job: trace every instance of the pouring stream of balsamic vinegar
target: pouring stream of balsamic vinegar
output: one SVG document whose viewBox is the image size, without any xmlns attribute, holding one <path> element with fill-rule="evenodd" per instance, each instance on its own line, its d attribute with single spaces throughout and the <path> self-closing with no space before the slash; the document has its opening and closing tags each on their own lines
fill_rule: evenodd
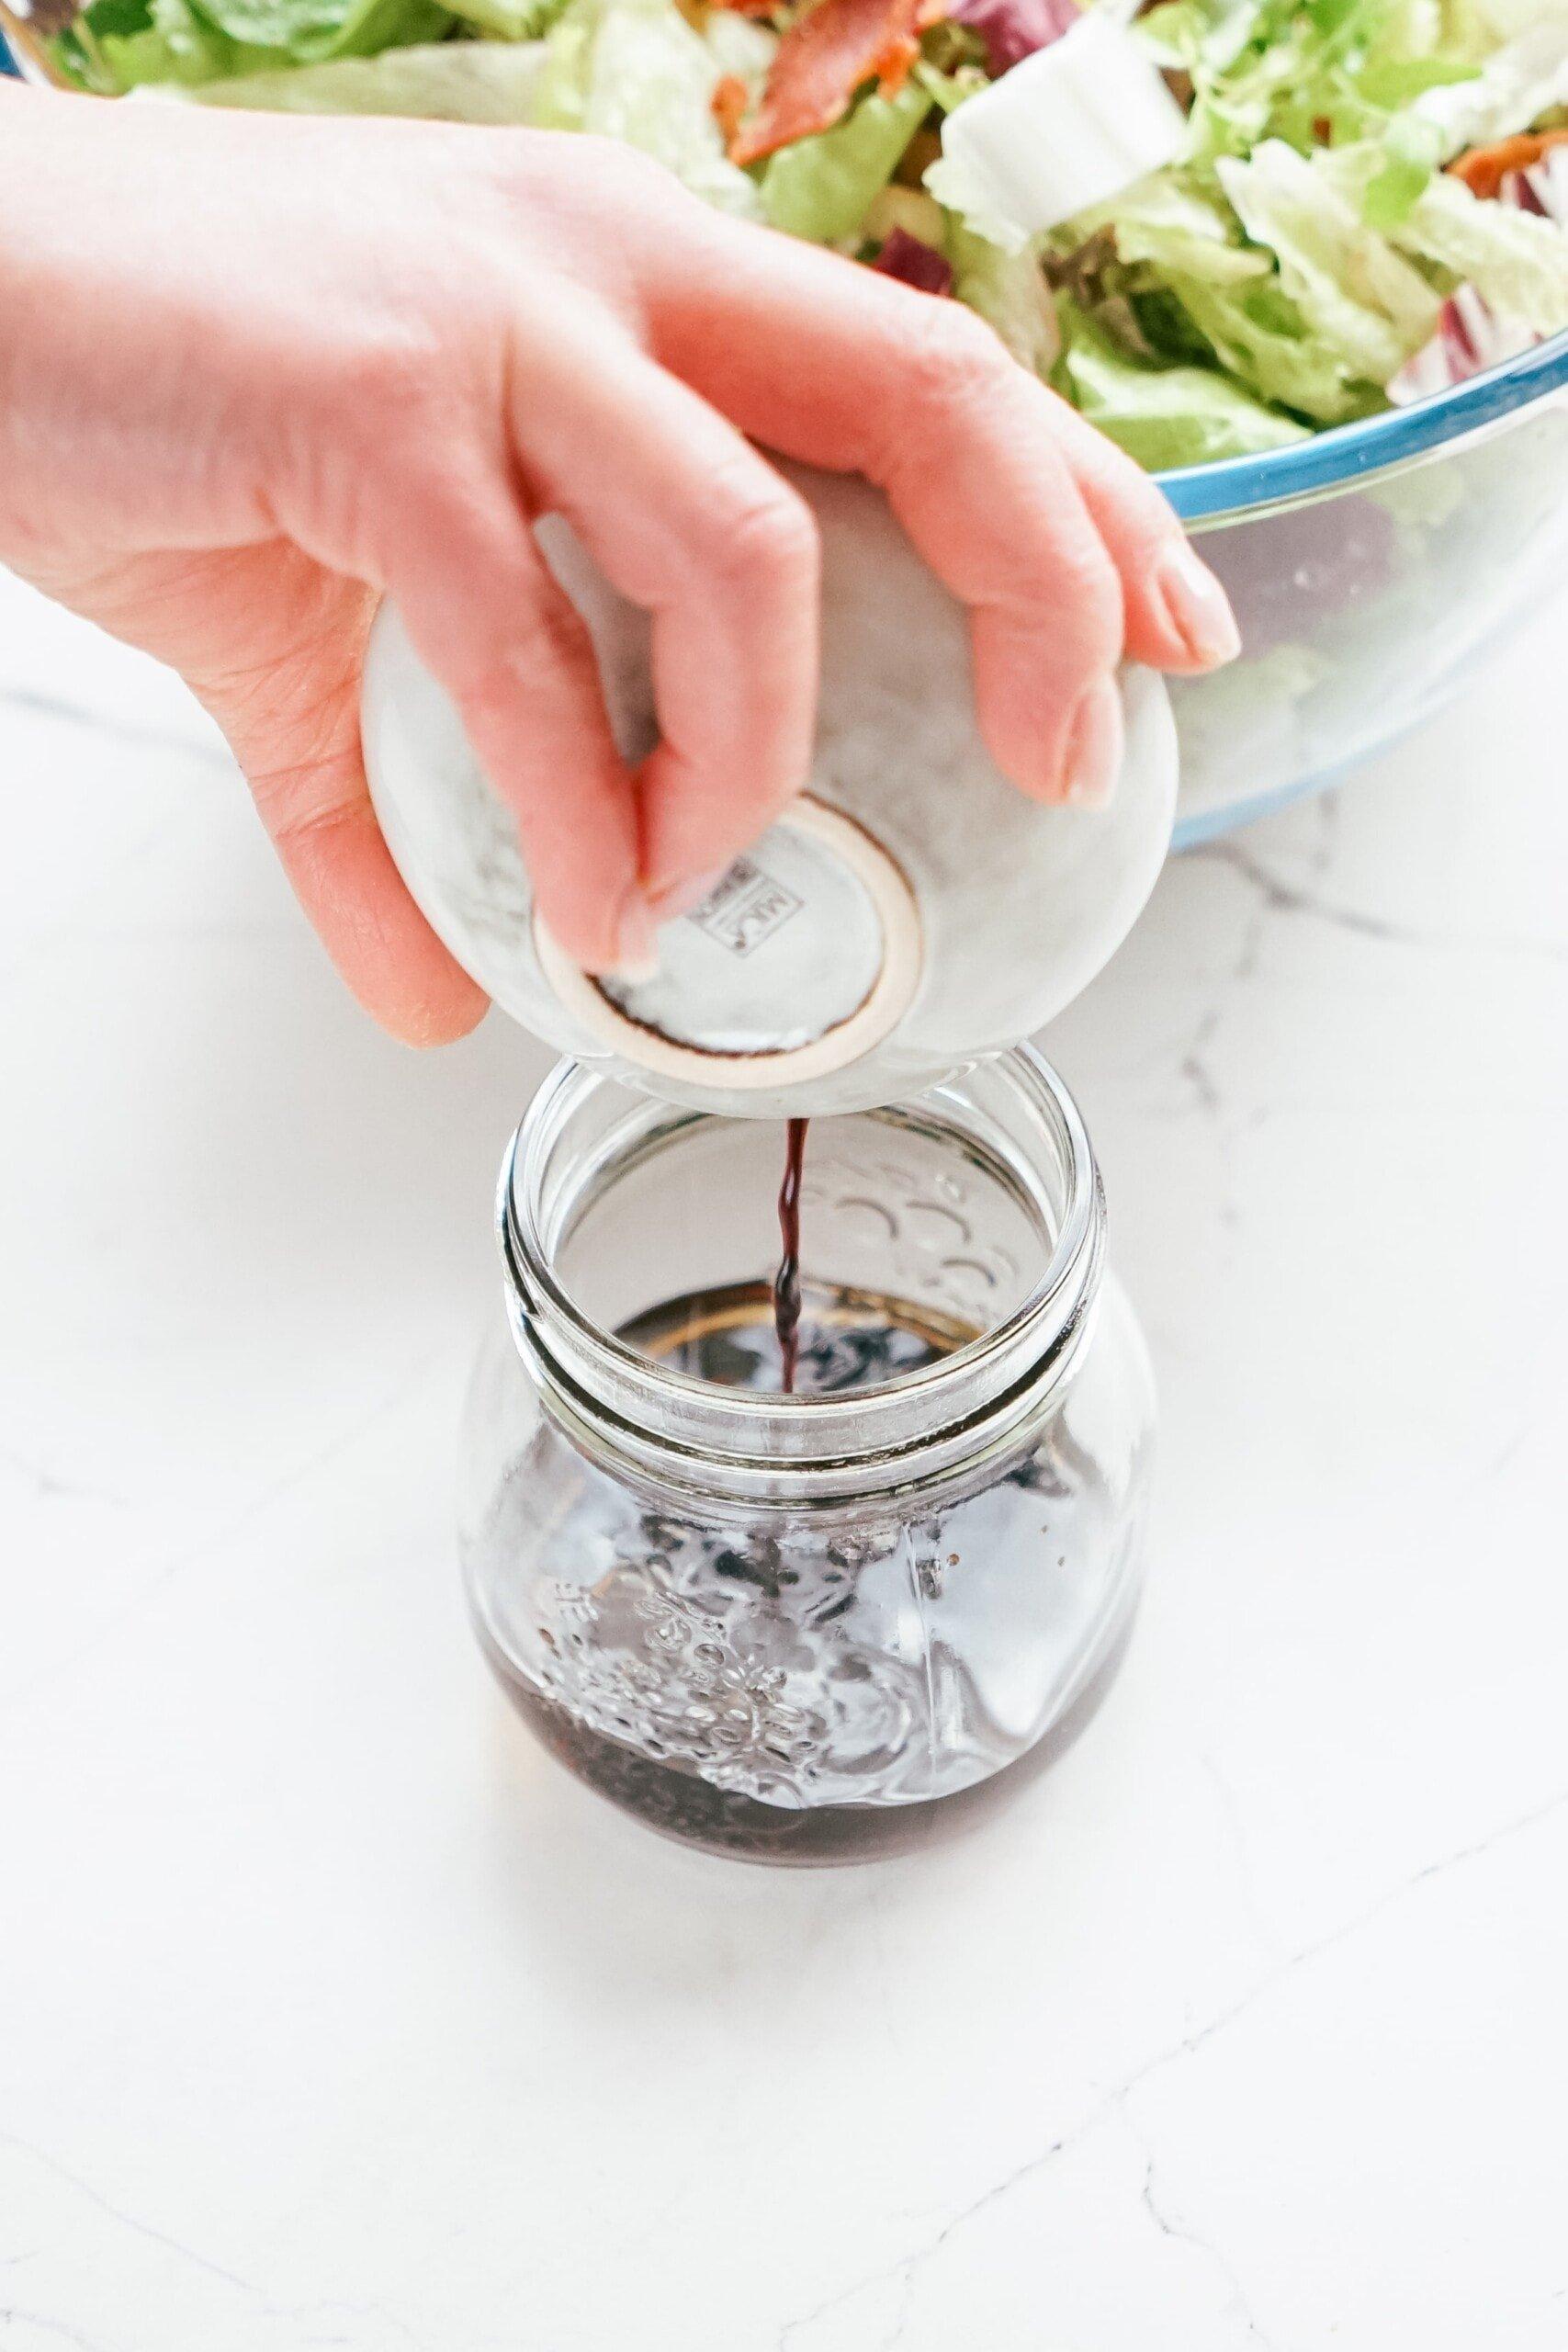
<svg viewBox="0 0 1568 2352">
<path fill-rule="evenodd" d="M 773 1319 L 780 1351 L 784 1393 L 794 1393 L 795 1387 L 801 1301 L 799 1258 L 800 1230 L 800 1192 L 804 1154 L 808 1121 L 805 1117 L 788 1119 L 785 1166 L 778 1198 L 778 1216 L 783 1251 L 773 1291 Z"/>
</svg>

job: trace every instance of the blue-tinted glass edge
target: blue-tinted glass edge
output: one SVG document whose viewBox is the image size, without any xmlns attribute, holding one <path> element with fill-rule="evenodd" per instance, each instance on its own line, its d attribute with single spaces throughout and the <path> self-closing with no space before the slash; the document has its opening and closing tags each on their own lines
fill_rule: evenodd
<svg viewBox="0 0 1568 2352">
<path fill-rule="evenodd" d="M 1280 501 L 1332 492 L 1368 473 L 1404 464 L 1568 388 L 1568 334 L 1567 331 L 1483 375 L 1416 403 L 1325 432 L 1287 448 L 1158 474 L 1155 478 L 1183 520 L 1194 521 L 1237 514 Z"/>
</svg>

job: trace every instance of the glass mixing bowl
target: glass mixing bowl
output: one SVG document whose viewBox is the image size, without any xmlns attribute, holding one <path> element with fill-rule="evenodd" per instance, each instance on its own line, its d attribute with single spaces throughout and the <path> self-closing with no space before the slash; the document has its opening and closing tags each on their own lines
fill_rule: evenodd
<svg viewBox="0 0 1568 2352">
<path fill-rule="evenodd" d="M 1187 845 L 1234 827 L 1344 773 L 1441 708 L 1461 689 L 1486 652 L 1563 575 L 1568 550 L 1568 333 L 1450 391 L 1263 455 L 1168 473 L 1157 479 L 1229 591 L 1242 629 L 1244 654 L 1217 676 L 1174 684 L 1183 770 L 1176 845 Z M 8 30 L 21 68 L 30 78 L 50 79 L 43 46 L 0 0 L 0 65 Z"/>
<path fill-rule="evenodd" d="M 1177 842 L 1181 847 L 1227 830 L 1337 776 L 1437 712 L 1461 688 L 1484 655 L 1568 570 L 1568 332 L 1483 376 L 1427 400 L 1261 456 L 1166 473 L 1160 482 L 1233 598 L 1245 646 L 1238 661 L 1213 677 L 1172 684 L 1182 755 Z"/>
</svg>

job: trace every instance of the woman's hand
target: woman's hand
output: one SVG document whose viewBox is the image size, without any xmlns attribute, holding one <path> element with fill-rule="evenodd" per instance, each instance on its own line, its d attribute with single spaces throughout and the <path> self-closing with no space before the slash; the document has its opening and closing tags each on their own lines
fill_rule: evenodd
<svg viewBox="0 0 1568 2352">
<path fill-rule="evenodd" d="M 1183 671 L 1225 660 L 1237 641 L 1226 603 L 1156 490 L 961 309 L 794 241 L 716 216 L 636 153 L 579 135 L 253 116 L 0 91 L 0 560 L 185 674 L 232 744 L 296 889 L 348 983 L 386 1027 L 419 1042 L 461 1035 L 483 1001 L 426 927 L 393 868 L 367 799 L 357 731 L 358 673 L 377 594 L 390 592 L 517 821 L 544 914 L 587 968 L 646 962 L 656 922 L 687 904 L 803 784 L 814 726 L 817 549 L 809 514 L 752 443 L 881 482 L 919 551 L 972 612 L 980 721 L 998 762 L 1027 793 L 1093 800 L 1110 786 L 1121 745 L 1111 673 L 1122 653 Z M 632 775 L 614 750 L 585 631 L 537 554 L 529 521 L 548 511 L 566 514 L 619 590 L 652 612 L 661 744 Z"/>
</svg>

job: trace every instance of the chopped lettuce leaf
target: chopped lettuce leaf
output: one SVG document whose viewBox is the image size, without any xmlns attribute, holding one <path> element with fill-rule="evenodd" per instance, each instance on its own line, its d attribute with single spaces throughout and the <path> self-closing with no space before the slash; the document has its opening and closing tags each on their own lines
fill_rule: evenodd
<svg viewBox="0 0 1568 2352">
<path fill-rule="evenodd" d="M 1270 275 L 1268 256 L 1244 246 L 1234 215 L 1214 197 L 1167 172 L 1149 177 L 1114 201 L 1077 215 L 1055 242 L 1068 246 L 1084 243 L 1104 229 L 1113 232 L 1118 257 L 1129 264 L 1147 263 L 1161 272 L 1178 273 L 1220 286 L 1245 284 Z"/>
<path fill-rule="evenodd" d="M 908 187 L 895 182 L 884 187 L 869 206 L 861 227 L 863 236 L 874 241 L 885 240 L 897 228 L 945 254 L 948 244 L 948 220 L 938 204 L 923 189 Z"/>
<path fill-rule="evenodd" d="M 988 179 L 971 167 L 968 159 L 944 153 L 928 167 L 923 175 L 923 185 L 946 211 L 964 220 L 969 231 L 1011 256 L 1023 253 L 1029 245 L 1029 234 L 1018 222 L 1004 194 L 999 194 Z"/>
<path fill-rule="evenodd" d="M 435 0 L 190 0 L 191 15 L 250 54 L 269 53 L 275 62 L 311 62 L 336 56 L 374 54 L 388 48 L 433 40 L 451 26 L 451 13 Z"/>
<path fill-rule="evenodd" d="M 1465 148 L 1530 129 L 1551 108 L 1568 104 L 1568 0 L 1551 0 L 1520 24 L 1514 37 L 1484 61 L 1476 77 L 1451 86 L 1433 87 L 1414 100 L 1412 111 L 1436 131 L 1445 161 Z"/>
<path fill-rule="evenodd" d="M 1389 239 L 1409 255 L 1451 274 L 1456 280 L 1473 286 L 1493 311 L 1545 336 L 1568 327 L 1568 237 L 1558 223 L 1504 203 L 1477 198 L 1459 178 L 1445 173 L 1433 177 L 1402 220 L 1389 227 Z M 1359 158 L 1318 158 L 1323 177 L 1354 175 Z"/>
<path fill-rule="evenodd" d="M 1357 76 L 1359 92 L 1373 106 L 1393 113 L 1429 91 L 1473 80 L 1481 69 L 1475 62 L 1435 56 L 1375 60 L 1366 64 Z"/>
<path fill-rule="evenodd" d="M 987 86 L 988 77 L 981 67 L 972 62 L 960 62 L 949 68 L 938 67 L 929 56 L 923 55 L 912 67 L 913 76 L 926 90 L 941 114 L 946 115 Z"/>
<path fill-rule="evenodd" d="M 584 129 L 643 148 L 709 203 L 874 260 L 887 247 L 928 284 L 941 273 L 908 239 L 952 266 L 953 295 L 988 321 L 1010 349 L 1149 467 L 1187 465 L 1284 445 L 1451 379 L 1459 328 L 1471 322 L 1466 366 L 1568 327 L 1568 233 L 1540 184 L 1494 180 L 1482 198 L 1440 167 L 1470 144 L 1491 147 L 1568 114 L 1568 0 L 1160 0 L 1139 17 L 1133 1 L 1032 0 L 962 0 L 958 17 L 926 28 L 908 81 L 890 96 L 868 77 L 855 104 L 826 131 L 805 131 L 746 171 L 730 161 L 713 100 L 732 123 L 737 80 L 758 100 L 796 0 L 759 18 L 708 0 L 94 0 L 53 51 L 87 87 L 116 94 L 148 87 L 219 105 Z M 943 153 L 919 189 L 901 185 L 931 148 L 923 128 L 940 118 Z M 1191 98 L 1183 119 L 1155 68 Z M 1568 148 L 1549 186 L 1568 185 Z"/>
<path fill-rule="evenodd" d="M 529 123 L 547 56 L 542 43 L 447 42 L 388 51 L 378 58 L 333 60 L 312 66 L 213 81 L 189 94 L 202 103 L 257 109 L 344 115 L 381 115 L 495 125 Z"/>
<path fill-rule="evenodd" d="M 887 98 L 874 91 L 862 97 L 851 112 L 830 129 L 780 148 L 768 158 L 760 181 L 762 214 L 773 226 L 817 242 L 836 243 L 857 233 L 874 199 L 891 178 L 930 106 L 925 89 L 911 79 L 895 97 Z"/>
<path fill-rule="evenodd" d="M 1080 17 L 1069 30 L 947 115 L 942 125 L 942 155 L 925 174 L 925 185 L 945 207 L 961 214 L 970 228 L 1011 252 L 1089 207 L 1105 203 L 1183 153 L 1187 141 L 1186 120 L 1145 51 L 1101 8 Z"/>
<path fill-rule="evenodd" d="M 1388 232 L 1408 217 L 1432 177 L 1439 158 L 1439 141 L 1432 127 L 1417 119 L 1406 117 L 1391 121 L 1383 137 L 1382 164 L 1365 183 L 1361 198 L 1361 218 L 1374 230 Z"/>
<path fill-rule="evenodd" d="M 967 231 L 960 221 L 950 220 L 944 248 L 953 269 L 953 296 L 986 319 L 1013 356 L 1033 373 L 1047 377 L 1056 361 L 1062 343 L 1055 307 L 1032 249 L 1010 255 L 987 239 Z"/>
<path fill-rule="evenodd" d="M 1066 341 L 1057 373 L 1061 387 L 1086 415 L 1134 459 L 1154 471 L 1186 467 L 1287 446 L 1309 437 L 1306 426 L 1251 398 L 1243 389 L 1217 371 L 1191 366 L 1152 368 L 1125 359 L 1092 322 L 1070 311 L 1066 322 Z"/>
<path fill-rule="evenodd" d="M 1380 134 L 1391 115 L 1431 86 L 1461 80 L 1476 72 L 1477 41 L 1462 0 L 1165 0 L 1139 21 L 1138 30 L 1162 62 L 1188 72 L 1194 85 L 1192 153 L 1200 158 L 1247 154 L 1271 135 L 1306 151 L 1328 134 L 1335 143 Z"/>
<path fill-rule="evenodd" d="M 542 127 L 579 129 L 620 140 L 660 160 L 694 193 L 719 209 L 751 218 L 760 210 L 756 187 L 749 175 L 728 161 L 711 102 L 722 70 L 714 52 L 670 0 L 571 0 L 548 36 L 549 62 L 542 82 L 535 120 Z"/>
<path fill-rule="evenodd" d="M 452 12 L 463 24 L 491 39 L 518 42 L 540 40 L 561 11 L 566 0 L 446 0 Z"/>
<path fill-rule="evenodd" d="M 1226 287 L 1173 271 L 1168 281 L 1183 310 L 1231 375 L 1269 403 L 1292 410 L 1323 425 L 1350 421 L 1382 405 L 1379 387 L 1364 379 L 1304 325 L 1300 311 L 1272 277 L 1261 285 Z"/>
<path fill-rule="evenodd" d="M 1343 363 L 1350 377 L 1382 385 L 1432 331 L 1440 299 L 1417 269 L 1361 219 L 1359 206 L 1320 169 L 1324 153 L 1311 162 L 1274 139 L 1260 145 L 1249 160 L 1221 158 L 1216 168 L 1222 185 L 1251 240 L 1275 252 L 1282 285 L 1300 311 L 1306 331 Z"/>
<path fill-rule="evenodd" d="M 777 37 L 767 25 L 744 16 L 732 7 L 714 7 L 708 15 L 703 34 L 720 75 L 732 75 L 759 89 L 779 45 Z"/>
<path fill-rule="evenodd" d="M 231 40 L 195 16 L 182 0 L 96 0 L 56 47 L 62 62 L 86 87 L 118 95 L 152 84 L 195 84 L 243 70 L 243 53 Z"/>
</svg>

